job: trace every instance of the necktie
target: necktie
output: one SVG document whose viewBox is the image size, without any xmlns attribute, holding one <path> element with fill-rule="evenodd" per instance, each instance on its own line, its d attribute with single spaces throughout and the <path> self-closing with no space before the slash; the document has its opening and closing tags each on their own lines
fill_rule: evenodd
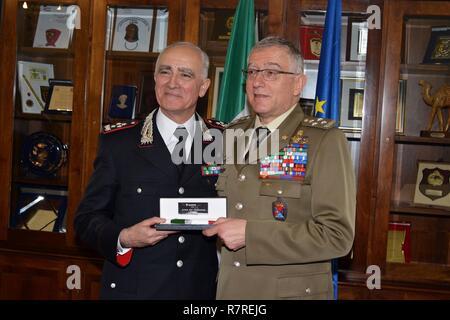
<svg viewBox="0 0 450 320">
<path fill-rule="evenodd" d="M 173 134 L 178 140 L 177 144 L 176 144 L 172 153 L 172 159 L 176 159 L 178 160 L 176 164 L 178 171 L 179 175 L 181 176 L 183 172 L 185 160 L 186 160 L 185 150 L 186 142 L 188 135 L 188 133 L 185 127 L 177 127 Z"/>
<path fill-rule="evenodd" d="M 250 143 L 247 153 L 245 157 L 246 163 L 248 163 L 250 152 L 254 152 L 256 157 L 252 157 L 252 161 L 257 159 L 257 154 L 260 143 L 266 139 L 270 133 L 269 129 L 265 127 L 260 126 L 256 128 L 251 140 Z"/>
</svg>

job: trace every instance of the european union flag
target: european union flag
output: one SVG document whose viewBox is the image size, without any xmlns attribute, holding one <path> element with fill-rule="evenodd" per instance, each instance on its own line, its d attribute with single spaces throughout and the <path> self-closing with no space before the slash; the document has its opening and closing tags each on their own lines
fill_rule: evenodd
<svg viewBox="0 0 450 320">
<path fill-rule="evenodd" d="M 328 2 L 321 51 L 319 66 L 316 92 L 315 113 L 316 117 L 321 117 L 333 119 L 337 122 L 339 119 L 340 93 L 340 45 L 342 5 L 341 0 L 329 0 Z"/>
</svg>

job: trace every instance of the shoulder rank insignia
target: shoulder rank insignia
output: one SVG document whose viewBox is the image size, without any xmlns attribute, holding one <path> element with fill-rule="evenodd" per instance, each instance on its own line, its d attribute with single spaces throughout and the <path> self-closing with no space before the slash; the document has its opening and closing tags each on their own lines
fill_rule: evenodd
<svg viewBox="0 0 450 320">
<path fill-rule="evenodd" d="M 226 124 L 226 128 L 228 128 L 235 125 L 247 120 L 251 118 L 251 116 L 243 116 L 243 117 L 236 119 L 231 122 L 227 125 Z"/>
<path fill-rule="evenodd" d="M 324 129 L 330 129 L 334 127 L 335 125 L 335 120 L 323 118 L 319 118 L 306 116 L 303 121 L 302 123 L 304 126 L 317 128 Z"/>
<path fill-rule="evenodd" d="M 126 129 L 131 128 L 137 125 L 140 122 L 137 120 L 132 120 L 134 121 L 124 122 L 120 122 L 112 124 L 108 124 L 103 126 L 103 130 L 102 133 L 105 134 L 115 132 Z"/>
<path fill-rule="evenodd" d="M 212 128 L 216 128 L 222 130 L 226 127 L 227 124 L 224 122 L 214 119 L 204 119 L 205 124 L 209 127 Z"/>
</svg>

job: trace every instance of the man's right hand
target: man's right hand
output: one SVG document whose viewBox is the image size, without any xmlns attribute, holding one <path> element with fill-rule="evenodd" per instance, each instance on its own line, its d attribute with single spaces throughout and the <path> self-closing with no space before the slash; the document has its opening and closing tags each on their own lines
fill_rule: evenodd
<svg viewBox="0 0 450 320">
<path fill-rule="evenodd" d="M 156 244 L 165 238 L 169 235 L 178 232 L 176 231 L 157 231 L 153 226 L 156 224 L 163 223 L 167 220 L 157 217 L 152 217 L 130 227 L 122 230 L 119 235 L 119 240 L 122 247 L 127 248 L 137 248 L 141 247 L 152 246 Z"/>
</svg>

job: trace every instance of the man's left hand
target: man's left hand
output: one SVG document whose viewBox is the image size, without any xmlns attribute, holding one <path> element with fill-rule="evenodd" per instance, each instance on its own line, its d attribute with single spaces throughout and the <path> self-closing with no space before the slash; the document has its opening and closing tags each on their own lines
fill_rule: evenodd
<svg viewBox="0 0 450 320">
<path fill-rule="evenodd" d="M 235 251 L 245 246 L 245 233 L 246 225 L 247 221 L 243 219 L 225 218 L 219 218 L 214 224 L 213 226 L 207 229 L 203 230 L 203 234 L 208 237 L 216 235 L 222 240 L 226 247 L 231 250 Z"/>
</svg>

